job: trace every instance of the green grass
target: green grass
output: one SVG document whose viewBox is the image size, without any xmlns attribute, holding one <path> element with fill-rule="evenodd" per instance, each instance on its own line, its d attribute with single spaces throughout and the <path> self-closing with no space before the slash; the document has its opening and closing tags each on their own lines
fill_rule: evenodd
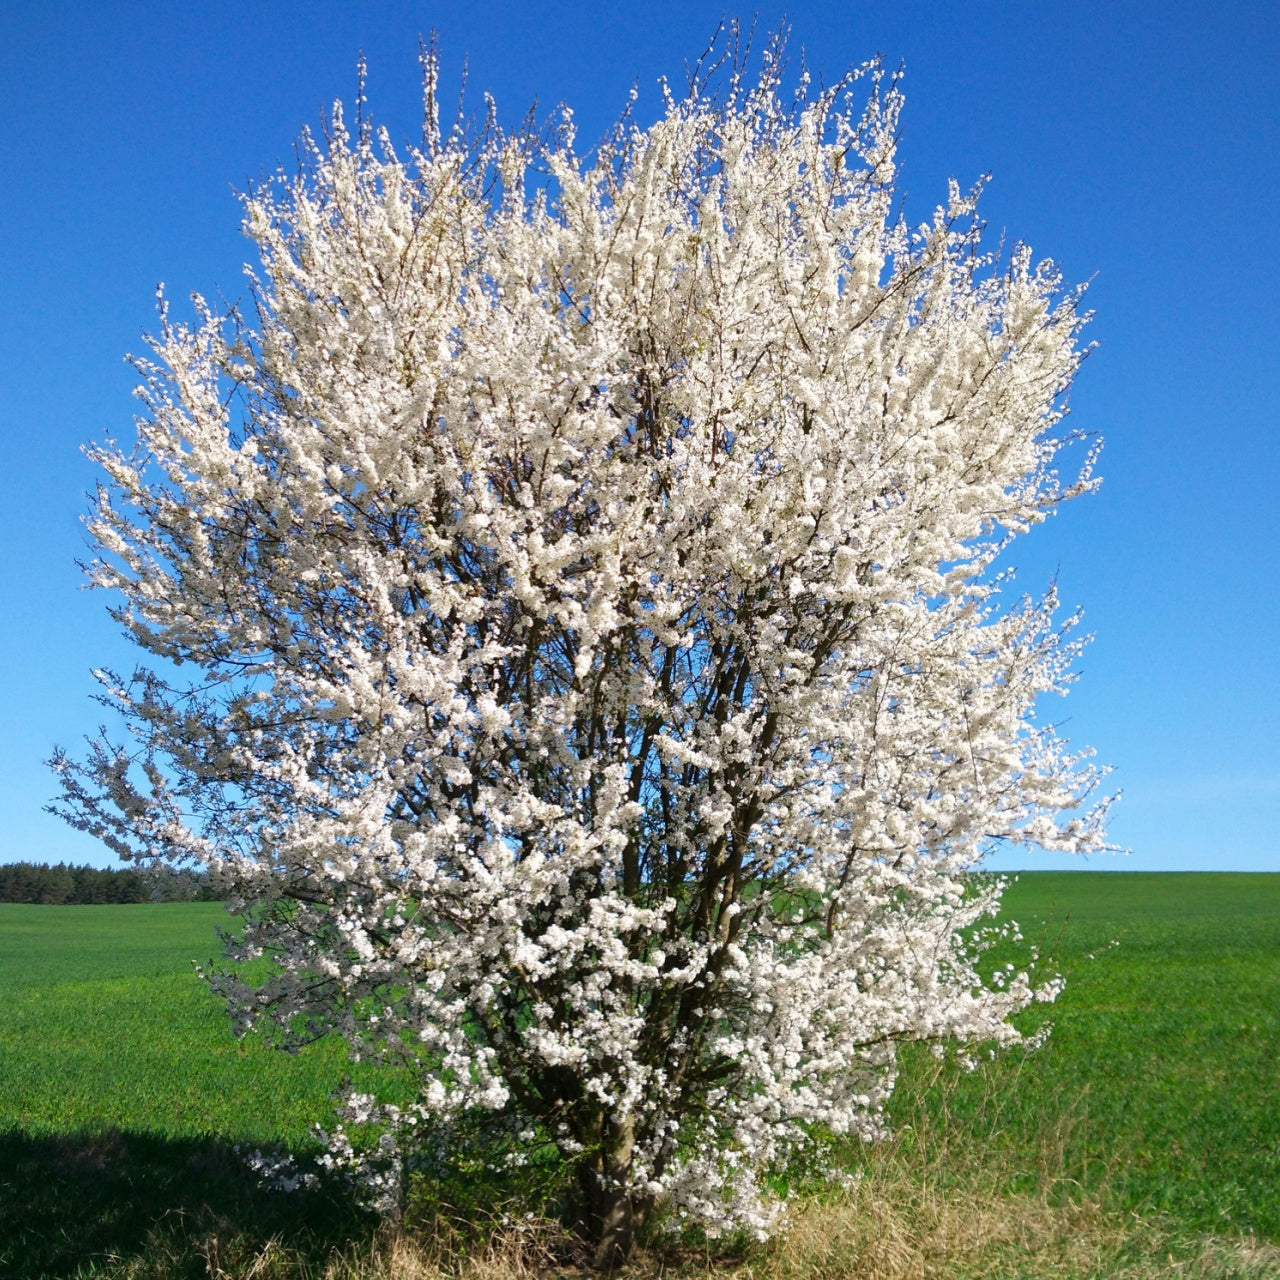
<svg viewBox="0 0 1280 1280">
<path fill-rule="evenodd" d="M 908 1062 L 894 1107 L 902 1131 L 882 1169 L 943 1171 L 961 1196 L 974 1169 L 1014 1206 L 1047 1194 L 1051 1201 L 1104 1204 L 1120 1223 L 1134 1210 L 1193 1252 L 1201 1239 L 1247 1235 L 1280 1241 L 1280 876 L 1078 873 L 1026 875 L 1007 892 L 1006 907 L 1069 983 L 1053 1008 L 1054 1034 L 1038 1053 L 1004 1055 L 967 1075 L 937 1070 L 924 1054 Z M 297 1274 L 322 1274 L 326 1255 L 344 1242 L 370 1240 L 370 1222 L 336 1199 L 263 1196 L 230 1148 L 234 1143 L 308 1146 L 311 1123 L 327 1119 L 329 1095 L 349 1069 L 339 1045 L 320 1045 L 295 1056 L 231 1037 L 226 1013 L 190 968 L 217 953 L 216 926 L 227 919 L 216 903 L 104 907 L 0 907 L 0 1276 L 133 1275 L 128 1258 L 176 1258 L 164 1275 L 202 1275 L 241 1238 L 248 1257 L 267 1240 L 310 1261 Z"/>
<path fill-rule="evenodd" d="M 349 1069 L 340 1044 L 321 1044 L 291 1056 L 256 1041 L 236 1041 L 225 1010 L 191 966 L 218 955 L 216 928 L 230 921 L 219 903 L 103 906 L 33 906 L 0 904 L 0 1276 L 59 1276 L 166 1247 L 166 1240 L 294 1239 L 323 1250 L 369 1228 L 352 1206 L 322 1197 L 263 1196 L 233 1146 L 279 1144 L 298 1150 L 314 1145 L 310 1124 L 331 1118 L 329 1096 Z"/>
<path fill-rule="evenodd" d="M 1184 1230 L 1206 1232 L 1241 1231 L 1280 1241 L 1280 874 L 1027 873 L 1007 890 L 1004 906 L 1067 979 L 1066 991 L 1047 1012 L 1055 1027 L 1048 1042 L 1034 1055 L 1012 1054 L 926 1094 L 927 1064 L 917 1061 L 896 1102 L 899 1117 L 938 1125 L 944 1113 L 950 1142 L 999 1152 L 1022 1189 L 1043 1172 L 1045 1141 L 1056 1147 L 1057 1177 L 1106 1192 L 1122 1209 L 1162 1213 Z"/>
<path fill-rule="evenodd" d="M 341 1045 L 329 1042 L 290 1056 L 261 1043 L 234 1040 L 225 1008 L 193 971 L 192 963 L 218 955 L 217 926 L 230 923 L 219 903 L 110 906 L 0 906 L 0 1128 L 18 1128 L 34 1137 L 108 1128 L 181 1139 L 215 1136 L 235 1142 L 307 1144 L 311 1124 L 328 1118 L 328 1097 L 348 1069 Z"/>
</svg>

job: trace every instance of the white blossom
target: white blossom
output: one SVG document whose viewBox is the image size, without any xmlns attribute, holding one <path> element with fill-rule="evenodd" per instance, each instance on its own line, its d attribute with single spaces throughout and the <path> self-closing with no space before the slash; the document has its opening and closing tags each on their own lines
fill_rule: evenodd
<svg viewBox="0 0 1280 1280">
<path fill-rule="evenodd" d="M 304 140 L 304 167 L 246 196 L 245 230 L 258 246 L 253 317 L 195 302 L 194 323 L 162 318 L 143 376 L 136 446 L 93 449 L 107 476 L 89 527 L 100 553 L 91 577 L 117 594 L 120 621 L 152 662 L 130 679 L 98 674 L 136 736 L 128 748 L 96 740 L 82 766 L 59 756 L 67 815 L 125 854 L 201 864 L 229 886 L 246 921 L 218 983 L 243 1026 L 271 1023 L 290 1041 L 337 1031 L 361 1057 L 399 1063 L 418 1082 L 414 1120 L 509 1108 L 558 1149 L 586 1195 L 603 1248 L 621 1250 L 655 1201 L 711 1230 L 771 1231 L 781 1219 L 768 1179 L 824 1131 L 878 1137 L 902 1042 L 1014 1042 L 1012 1014 L 1057 991 L 1016 970 L 984 982 L 976 966 L 1000 886 L 967 875 L 995 841 L 1098 849 L 1106 804 L 1084 805 L 1100 773 L 1036 717 L 1037 700 L 1065 690 L 1080 642 L 1054 620 L 1055 599 L 1010 601 L 996 558 L 1009 540 L 1093 485 L 1091 453 L 1073 482 L 1058 479 L 1066 391 L 1081 361 L 1079 295 L 1019 246 L 1005 265 L 982 249 L 974 198 L 955 187 L 930 221 L 913 229 L 893 213 L 899 91 L 875 66 L 829 90 L 783 102 L 775 57 L 758 83 L 674 97 L 650 129 L 627 123 L 589 159 L 577 156 L 567 127 L 550 143 L 456 130 L 403 151 L 336 111 L 326 141 Z M 382 1149 L 372 1198 L 393 1202 L 400 1163 Z M 263 953 L 275 966 L 264 983 L 243 982 L 235 965 Z M 355 1099 L 350 1123 L 408 1124 Z M 338 1128 L 334 1161 L 359 1156 Z"/>
</svg>

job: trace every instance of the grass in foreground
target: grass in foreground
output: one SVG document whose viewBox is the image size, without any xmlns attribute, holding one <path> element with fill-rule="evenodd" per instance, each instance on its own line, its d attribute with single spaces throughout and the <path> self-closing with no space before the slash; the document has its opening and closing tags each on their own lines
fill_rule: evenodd
<svg viewBox="0 0 1280 1280">
<path fill-rule="evenodd" d="M 737 1274 L 757 1280 L 859 1277 L 1188 1277 L 1280 1280 L 1280 1051 L 1280 877 L 1044 873 L 1025 877 L 1008 893 L 1009 908 L 1070 979 L 1048 1045 L 1031 1057 L 1014 1053 L 967 1075 L 937 1071 L 930 1058 L 909 1062 L 895 1104 L 898 1138 L 855 1157 L 850 1187 L 797 1204 L 792 1233 L 770 1246 L 706 1255 L 653 1252 L 636 1273 Z M 304 1144 L 346 1066 L 335 1045 L 293 1058 L 229 1038 L 224 1013 L 190 971 L 189 960 L 214 953 L 218 906 L 196 904 L 130 907 L 0 907 L 0 1276 L 186 1277 L 197 1276 L 418 1280 L 448 1273 L 485 1280 L 533 1274 L 564 1256 L 544 1232 L 518 1239 L 499 1229 L 460 1239 L 435 1227 L 392 1239 L 338 1198 L 263 1195 L 230 1149 L 231 1142 Z"/>
<path fill-rule="evenodd" d="M 653 1246 L 625 1270 L 632 1280 L 1017 1280 L 1280 1280 L 1280 1248 L 1248 1237 L 1215 1237 L 1181 1233 L 1168 1220 L 1119 1214 L 1092 1200 L 1001 1193 L 994 1178 L 972 1169 L 966 1186 L 957 1186 L 954 1169 L 937 1170 L 884 1149 L 857 1185 L 797 1205 L 789 1233 L 770 1244 L 705 1251 Z M 221 1227 L 206 1220 L 188 1223 L 162 1221 L 149 1232 L 144 1247 L 130 1256 L 105 1259 L 75 1274 L 113 1280 L 184 1280 L 188 1277 L 242 1277 L 246 1280 L 521 1280 L 551 1276 L 582 1280 L 585 1275 L 552 1225 L 498 1226 L 465 1243 L 449 1231 L 379 1232 L 371 1229 L 336 1244 L 313 1235 L 256 1235 L 242 1226 Z"/>
<path fill-rule="evenodd" d="M 1006 892 L 1006 909 L 1068 979 L 1057 1005 L 1030 1013 L 1054 1021 L 1052 1037 L 1035 1055 L 1012 1054 L 939 1091 L 925 1091 L 928 1066 L 908 1075 L 898 1099 L 900 1121 L 912 1124 L 922 1112 L 941 1120 L 957 1149 L 981 1145 L 1014 1174 L 1009 1189 L 1025 1192 L 1044 1180 L 1046 1157 L 1059 1173 L 1131 1212 L 1160 1211 L 1189 1232 L 1247 1231 L 1280 1242 L 1280 875 L 1070 872 L 1026 874 Z M 1054 1131 L 1056 1148 L 1048 1158 L 1040 1151 L 1047 1126 Z"/>
</svg>

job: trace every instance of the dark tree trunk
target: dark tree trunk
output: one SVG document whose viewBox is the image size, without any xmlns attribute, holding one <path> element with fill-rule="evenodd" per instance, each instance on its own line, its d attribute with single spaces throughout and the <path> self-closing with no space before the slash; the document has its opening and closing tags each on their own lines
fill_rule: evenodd
<svg viewBox="0 0 1280 1280">
<path fill-rule="evenodd" d="M 638 1195 L 628 1187 L 634 1150 L 634 1124 L 629 1118 L 618 1125 L 604 1121 L 602 1139 L 595 1153 L 579 1166 L 578 1183 L 583 1205 L 581 1229 L 592 1250 L 592 1265 L 599 1271 L 613 1271 L 622 1266 L 631 1255 L 652 1204 L 651 1197 Z"/>
</svg>

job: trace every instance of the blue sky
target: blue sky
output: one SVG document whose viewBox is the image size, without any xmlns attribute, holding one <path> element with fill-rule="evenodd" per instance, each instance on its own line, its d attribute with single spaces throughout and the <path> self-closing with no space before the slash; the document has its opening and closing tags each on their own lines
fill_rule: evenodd
<svg viewBox="0 0 1280 1280">
<path fill-rule="evenodd" d="M 1081 605 L 1095 638 L 1069 699 L 1048 709 L 1076 745 L 1093 745 L 1124 792 L 1112 833 L 1132 854 L 1065 864 L 1132 870 L 1280 870 L 1280 250 L 1280 11 L 1265 3 L 865 3 L 760 5 L 761 31 L 789 18 L 793 51 L 828 79 L 876 54 L 906 66 L 901 188 L 912 220 L 925 218 L 953 175 L 964 185 L 993 173 L 982 207 L 991 229 L 1058 261 L 1071 281 L 1089 280 L 1096 342 L 1072 396 L 1074 424 L 1105 436 L 1102 492 L 1068 507 L 1011 553 L 1023 588 L 1037 592 L 1056 571 L 1064 602 Z M 717 3 L 301 3 L 186 0 L 185 4 L 0 4 L 0 80 L 11 88 L 0 136 L 0 436 L 7 458 L 0 475 L 0 708 L 0 858 L 109 862 L 106 852 L 41 811 L 54 786 L 41 760 L 97 725 L 89 669 L 132 662 L 98 594 L 78 591 L 85 495 L 96 479 L 79 445 L 131 431 L 133 376 L 121 358 L 154 323 L 154 288 L 243 296 L 236 191 L 289 160 L 300 128 L 317 123 L 336 97 L 352 100 L 359 51 L 367 57 L 370 111 L 400 139 L 418 132 L 417 36 L 438 29 L 449 87 L 468 59 L 472 100 L 488 89 L 511 124 L 534 102 L 572 105 L 583 142 L 602 136 L 637 85 L 641 120 L 657 114 L 659 75 L 679 80 L 726 10 Z M 1051 867 L 1064 861 L 1018 853 L 998 865 Z"/>
</svg>

